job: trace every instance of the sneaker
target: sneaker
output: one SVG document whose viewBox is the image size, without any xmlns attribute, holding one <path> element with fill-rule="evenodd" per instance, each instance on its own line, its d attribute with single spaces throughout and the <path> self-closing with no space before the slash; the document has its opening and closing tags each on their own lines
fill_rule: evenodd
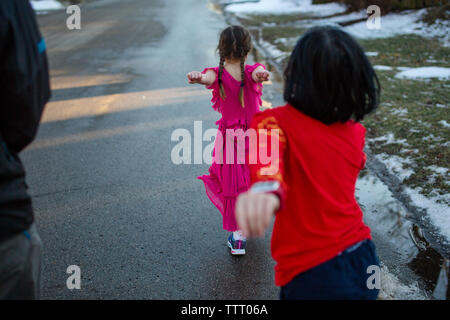
<svg viewBox="0 0 450 320">
<path fill-rule="evenodd" d="M 234 255 L 245 255 L 246 251 L 245 250 L 246 244 L 246 240 L 235 240 L 233 236 L 233 234 L 232 232 L 228 238 L 228 246 L 231 250 L 231 254 Z"/>
</svg>

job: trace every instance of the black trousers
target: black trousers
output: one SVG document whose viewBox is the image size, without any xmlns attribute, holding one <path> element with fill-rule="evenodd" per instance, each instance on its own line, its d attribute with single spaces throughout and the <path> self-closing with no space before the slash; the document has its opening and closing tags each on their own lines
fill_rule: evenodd
<svg viewBox="0 0 450 320">
<path fill-rule="evenodd" d="M 280 297 L 281 300 L 376 300 L 379 292 L 379 288 L 373 288 L 372 278 L 379 270 L 379 260 L 376 254 L 375 246 L 371 240 L 364 240 L 357 247 L 353 246 L 332 259 L 297 275 L 293 280 L 281 288 Z M 372 269 L 378 269 L 373 273 Z M 371 268 L 368 269 L 369 266 L 376 266 Z"/>
</svg>

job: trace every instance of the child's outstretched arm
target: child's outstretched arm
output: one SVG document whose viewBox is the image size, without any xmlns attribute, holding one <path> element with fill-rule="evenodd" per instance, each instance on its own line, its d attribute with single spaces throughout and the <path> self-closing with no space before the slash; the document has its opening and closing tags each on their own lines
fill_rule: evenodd
<svg viewBox="0 0 450 320">
<path fill-rule="evenodd" d="M 188 81 L 191 84 L 202 84 L 208 86 L 212 85 L 216 79 L 216 75 L 214 71 L 212 70 L 207 70 L 207 72 L 203 73 L 196 71 L 189 72 L 187 75 Z"/>
<path fill-rule="evenodd" d="M 252 72 L 252 77 L 255 82 L 260 83 L 265 82 L 263 81 L 268 81 L 270 77 L 270 73 L 267 71 L 266 71 L 264 67 L 260 65 Z"/>
<path fill-rule="evenodd" d="M 274 117 L 260 113 L 255 115 L 251 124 L 251 128 L 257 132 L 256 139 L 252 141 L 258 145 L 255 151 L 257 162 L 249 165 L 252 185 L 249 191 L 240 194 L 237 199 L 235 207 L 235 217 L 240 230 L 247 236 L 263 236 L 265 231 L 270 225 L 272 219 L 277 211 L 284 207 L 286 200 L 287 185 L 284 180 L 285 175 L 284 156 L 286 149 L 286 137 L 283 131 Z M 261 159 L 260 155 L 267 155 L 271 154 L 271 161 L 267 163 Z"/>
</svg>

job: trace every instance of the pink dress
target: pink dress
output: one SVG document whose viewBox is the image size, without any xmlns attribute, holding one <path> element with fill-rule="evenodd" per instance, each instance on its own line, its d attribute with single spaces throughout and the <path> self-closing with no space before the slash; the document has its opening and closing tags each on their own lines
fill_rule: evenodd
<svg viewBox="0 0 450 320">
<path fill-rule="evenodd" d="M 212 104 L 213 109 L 221 113 L 223 117 L 215 123 L 218 125 L 218 134 L 221 133 L 223 138 L 223 149 L 219 150 L 218 140 L 216 135 L 216 141 L 213 153 L 214 158 L 211 166 L 209 169 L 209 175 L 204 175 L 199 177 L 204 183 L 207 195 L 223 216 L 223 229 L 232 232 L 238 230 L 235 218 L 235 204 L 238 194 L 247 190 L 250 185 L 250 173 L 246 160 L 244 164 L 237 163 L 236 154 L 239 148 L 235 144 L 234 151 L 234 163 L 228 163 L 231 161 L 226 161 L 227 144 L 226 129 L 241 129 L 245 131 L 249 128 L 252 118 L 259 109 L 262 103 L 261 97 L 262 93 L 262 84 L 254 82 L 252 78 L 252 72 L 261 64 L 245 65 L 245 79 L 244 94 L 245 108 L 242 107 L 239 101 L 240 81 L 237 81 L 224 67 L 222 75 L 222 83 L 226 95 L 226 99 L 222 100 L 219 93 L 218 74 L 218 67 L 212 68 L 207 68 L 202 72 L 204 73 L 208 70 L 214 70 L 216 74 L 216 81 L 207 89 L 212 89 Z M 245 146 L 245 155 L 247 161 L 248 153 L 248 140 Z M 216 161 L 219 151 L 224 161 Z M 237 144 L 237 139 L 234 139 L 234 143 Z"/>
</svg>

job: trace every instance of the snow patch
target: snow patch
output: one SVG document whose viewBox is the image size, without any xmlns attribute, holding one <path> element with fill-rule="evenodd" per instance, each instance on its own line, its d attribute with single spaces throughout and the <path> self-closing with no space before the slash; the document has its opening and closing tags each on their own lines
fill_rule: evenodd
<svg viewBox="0 0 450 320">
<path fill-rule="evenodd" d="M 410 285 L 402 284 L 396 276 L 390 272 L 386 265 L 381 264 L 381 288 L 379 294 L 379 300 L 423 300 L 427 299 L 426 294 L 420 289 L 416 283 Z"/>
<path fill-rule="evenodd" d="M 408 187 L 405 185 L 404 190 L 410 197 L 413 205 L 419 208 L 426 210 L 427 214 L 431 222 L 447 240 L 450 240 L 450 216 L 448 206 L 450 202 L 450 194 L 446 194 L 442 195 L 437 192 L 432 191 L 427 197 L 421 194 L 422 189 L 420 187 L 414 188 Z M 402 181 L 410 176 L 414 173 L 414 170 L 405 167 L 413 164 L 413 161 L 408 157 L 403 158 L 398 156 L 382 153 L 374 156 L 375 158 L 385 164 L 389 172 L 397 177 Z M 426 167 L 434 172 L 432 173 L 429 178 L 431 182 L 435 179 L 437 175 L 447 175 L 449 169 L 435 166 Z M 388 136 L 388 140 L 392 140 L 392 136 Z"/>
<path fill-rule="evenodd" d="M 395 75 L 395 78 L 402 79 L 420 79 L 437 78 L 441 80 L 446 80 L 450 79 L 450 68 L 440 67 L 420 67 L 418 68 L 410 68 L 400 72 Z"/>
<path fill-rule="evenodd" d="M 345 12 L 347 9 L 345 5 L 336 3 L 319 4 L 315 5 L 312 4 L 312 0 L 260 0 L 259 2 L 237 3 L 228 5 L 224 10 L 234 13 L 268 14 L 294 14 L 298 13 L 305 14 L 310 14 L 316 16 L 326 16 Z"/>
<path fill-rule="evenodd" d="M 442 120 L 438 122 L 440 123 L 440 124 L 446 128 L 449 128 L 450 126 L 450 124 L 445 121 L 447 120 Z"/>
<path fill-rule="evenodd" d="M 417 120 L 416 122 L 421 125 L 428 128 L 431 128 L 432 126 L 430 123 L 422 121 L 423 120 Z"/>
<path fill-rule="evenodd" d="M 433 165 L 426 167 L 431 170 L 432 171 L 433 171 L 438 174 L 445 175 L 446 175 L 449 169 L 447 168 L 440 167 Z"/>
<path fill-rule="evenodd" d="M 391 144 L 395 143 L 396 144 L 400 144 L 404 146 L 409 146 L 406 139 L 396 139 L 393 133 L 391 132 L 390 132 L 386 135 L 380 136 L 376 138 L 373 138 L 369 139 L 369 141 L 374 142 L 384 142 L 384 144 Z"/>
<path fill-rule="evenodd" d="M 437 142 L 443 139 L 441 137 L 437 137 L 432 134 L 430 134 L 422 138 L 423 141 L 428 141 Z"/>
<path fill-rule="evenodd" d="M 379 160 L 385 164 L 387 168 L 392 174 L 396 176 L 402 181 L 408 178 L 413 174 L 414 174 L 414 170 L 406 168 L 406 165 L 412 165 L 412 160 L 408 158 L 404 158 L 394 155 L 389 155 L 385 153 L 381 153 L 381 154 L 374 156 Z"/>
<path fill-rule="evenodd" d="M 376 70 L 383 71 L 388 71 L 393 70 L 393 68 L 389 66 L 381 65 L 376 65 L 372 67 Z"/>
<path fill-rule="evenodd" d="M 39 11 L 55 10 L 62 9 L 63 7 L 63 5 L 59 2 L 55 0 L 31 0 L 30 2 L 34 10 Z"/>
<path fill-rule="evenodd" d="M 345 30 L 357 38 L 369 39 L 386 38 L 392 37 L 403 34 L 414 34 L 428 38 L 439 38 L 445 46 L 450 46 L 450 34 L 448 31 L 450 27 L 450 21 L 437 20 L 434 24 L 428 25 L 420 20 L 427 11 L 426 9 L 416 10 L 417 11 L 410 10 L 400 13 L 391 13 L 381 17 L 381 29 L 368 29 L 365 21 L 344 27 Z"/>
<path fill-rule="evenodd" d="M 394 109 L 390 112 L 394 115 L 404 116 L 408 114 L 408 110 L 406 108 L 403 108 L 399 109 Z"/>
<path fill-rule="evenodd" d="M 410 197 L 414 205 L 421 208 L 425 209 L 430 219 L 433 224 L 440 232 L 444 236 L 449 240 L 450 238 L 450 218 L 449 209 L 448 204 L 436 202 L 439 201 L 450 203 L 450 196 L 449 194 L 431 197 L 426 197 L 420 193 L 420 188 L 413 189 L 405 186 L 405 190 Z"/>
<path fill-rule="evenodd" d="M 286 46 L 295 46 L 298 40 L 298 37 L 293 37 L 289 38 L 279 38 L 274 41 L 274 43 L 278 44 L 282 44 Z"/>
<path fill-rule="evenodd" d="M 278 63 L 279 63 L 285 58 L 289 55 L 289 53 L 279 50 L 277 47 L 266 41 L 260 41 L 260 45 L 268 54 L 271 57 Z"/>
</svg>

